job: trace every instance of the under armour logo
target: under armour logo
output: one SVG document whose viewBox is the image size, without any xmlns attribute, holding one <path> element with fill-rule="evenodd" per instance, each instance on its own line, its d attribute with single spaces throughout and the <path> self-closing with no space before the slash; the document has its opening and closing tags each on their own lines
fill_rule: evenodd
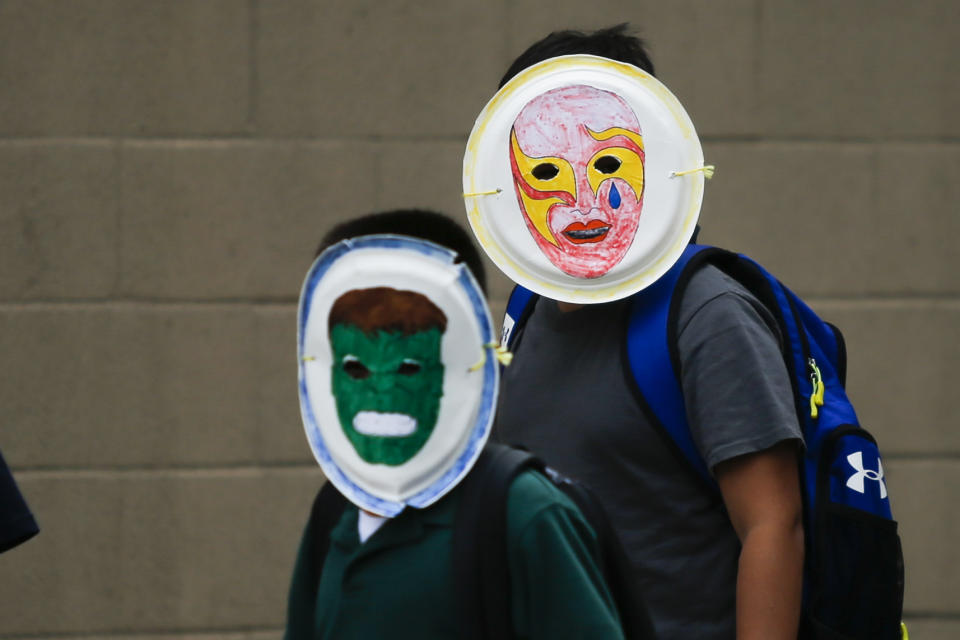
<svg viewBox="0 0 960 640">
<path fill-rule="evenodd" d="M 887 496 L 887 492 L 883 478 L 884 474 L 881 459 L 877 458 L 878 470 L 864 469 L 863 458 L 863 453 L 859 451 L 847 456 L 847 460 L 853 469 L 857 472 L 848 479 L 846 483 L 847 487 L 862 494 L 865 493 L 865 480 L 867 479 L 879 482 L 880 492 L 880 498 L 884 500 Z"/>
</svg>

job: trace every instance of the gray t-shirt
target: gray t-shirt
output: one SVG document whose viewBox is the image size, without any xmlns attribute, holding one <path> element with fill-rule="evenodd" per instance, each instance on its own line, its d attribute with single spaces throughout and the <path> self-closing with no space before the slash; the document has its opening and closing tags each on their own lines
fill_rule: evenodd
<svg viewBox="0 0 960 640">
<path fill-rule="evenodd" d="M 627 374 L 623 340 L 629 300 L 589 306 L 562 313 L 553 300 L 540 299 L 522 331 L 512 365 L 505 370 L 494 434 L 500 441 L 527 447 L 551 466 L 595 489 L 626 547 L 660 638 L 726 639 L 735 637 L 735 586 L 740 545 L 721 502 L 667 444 L 647 418 L 634 397 Z M 770 313 L 740 285 L 710 265 L 692 276 L 680 306 L 678 342 L 682 385 L 693 439 L 709 467 L 742 454 L 764 450 L 781 441 L 801 438 L 789 380 L 780 354 L 778 333 Z"/>
</svg>

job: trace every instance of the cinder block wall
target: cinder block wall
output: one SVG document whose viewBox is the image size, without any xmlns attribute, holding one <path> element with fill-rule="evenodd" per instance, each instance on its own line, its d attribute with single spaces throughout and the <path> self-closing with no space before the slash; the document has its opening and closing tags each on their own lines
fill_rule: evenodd
<svg viewBox="0 0 960 640">
<path fill-rule="evenodd" d="M 822 0 L 520 1 L 90 0 L 6 0 L 0 4 L 0 271 L 0 444 L 43 528 L 40 537 L 0 557 L 0 638 L 279 638 L 289 570 L 312 494 L 322 481 L 302 436 L 295 387 L 295 296 L 319 235 L 334 222 L 385 206 L 430 206 L 465 220 L 459 189 L 462 151 L 469 130 L 509 61 L 532 40 L 554 28 L 633 22 L 649 40 L 660 77 L 687 106 L 717 172 L 704 198 L 702 239 L 754 254 L 845 329 L 849 341 L 851 395 L 882 446 L 907 560 L 907 617 L 915 638 L 960 638 L 960 520 L 957 515 L 960 449 L 955 403 L 960 357 L 960 257 L 957 250 L 960 107 L 955 58 L 960 10 L 953 0 Z M 494 273 L 493 308 L 501 311 L 509 284 Z"/>
</svg>

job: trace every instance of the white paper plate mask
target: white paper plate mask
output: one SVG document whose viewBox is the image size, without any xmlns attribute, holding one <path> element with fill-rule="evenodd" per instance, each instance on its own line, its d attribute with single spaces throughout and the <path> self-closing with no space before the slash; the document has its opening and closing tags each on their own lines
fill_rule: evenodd
<svg viewBox="0 0 960 640">
<path fill-rule="evenodd" d="M 302 416 L 309 444 L 327 478 L 358 507 L 385 516 L 394 516 L 407 505 L 420 508 L 433 503 L 455 486 L 473 465 L 488 436 L 497 396 L 498 366 L 490 347 L 494 342 L 491 319 L 480 288 L 465 265 L 454 263 L 455 254 L 434 244 L 400 236 L 378 235 L 343 241 L 325 251 L 313 264 L 302 287 L 298 315 L 299 392 Z"/>
<path fill-rule="evenodd" d="M 467 144 L 463 168 L 463 188 L 470 225 L 489 258 L 512 280 L 540 294 L 568 302 L 591 303 L 620 299 L 649 285 L 673 265 L 694 232 L 701 204 L 705 171 L 700 143 L 691 121 L 677 99 L 651 75 L 635 67 L 596 56 L 577 55 L 550 59 L 524 70 L 503 87 L 480 113 Z"/>
</svg>

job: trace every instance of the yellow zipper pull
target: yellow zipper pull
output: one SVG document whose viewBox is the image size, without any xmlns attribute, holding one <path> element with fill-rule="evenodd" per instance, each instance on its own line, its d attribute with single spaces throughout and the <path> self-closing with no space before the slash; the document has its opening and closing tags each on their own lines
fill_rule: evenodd
<svg viewBox="0 0 960 640">
<path fill-rule="evenodd" d="M 824 404 L 825 385 L 820 371 L 812 357 L 808 359 L 808 364 L 811 370 L 810 376 L 812 385 L 810 400 L 811 417 L 815 419 L 818 417 L 819 413 L 818 407 L 823 406 Z"/>
</svg>

